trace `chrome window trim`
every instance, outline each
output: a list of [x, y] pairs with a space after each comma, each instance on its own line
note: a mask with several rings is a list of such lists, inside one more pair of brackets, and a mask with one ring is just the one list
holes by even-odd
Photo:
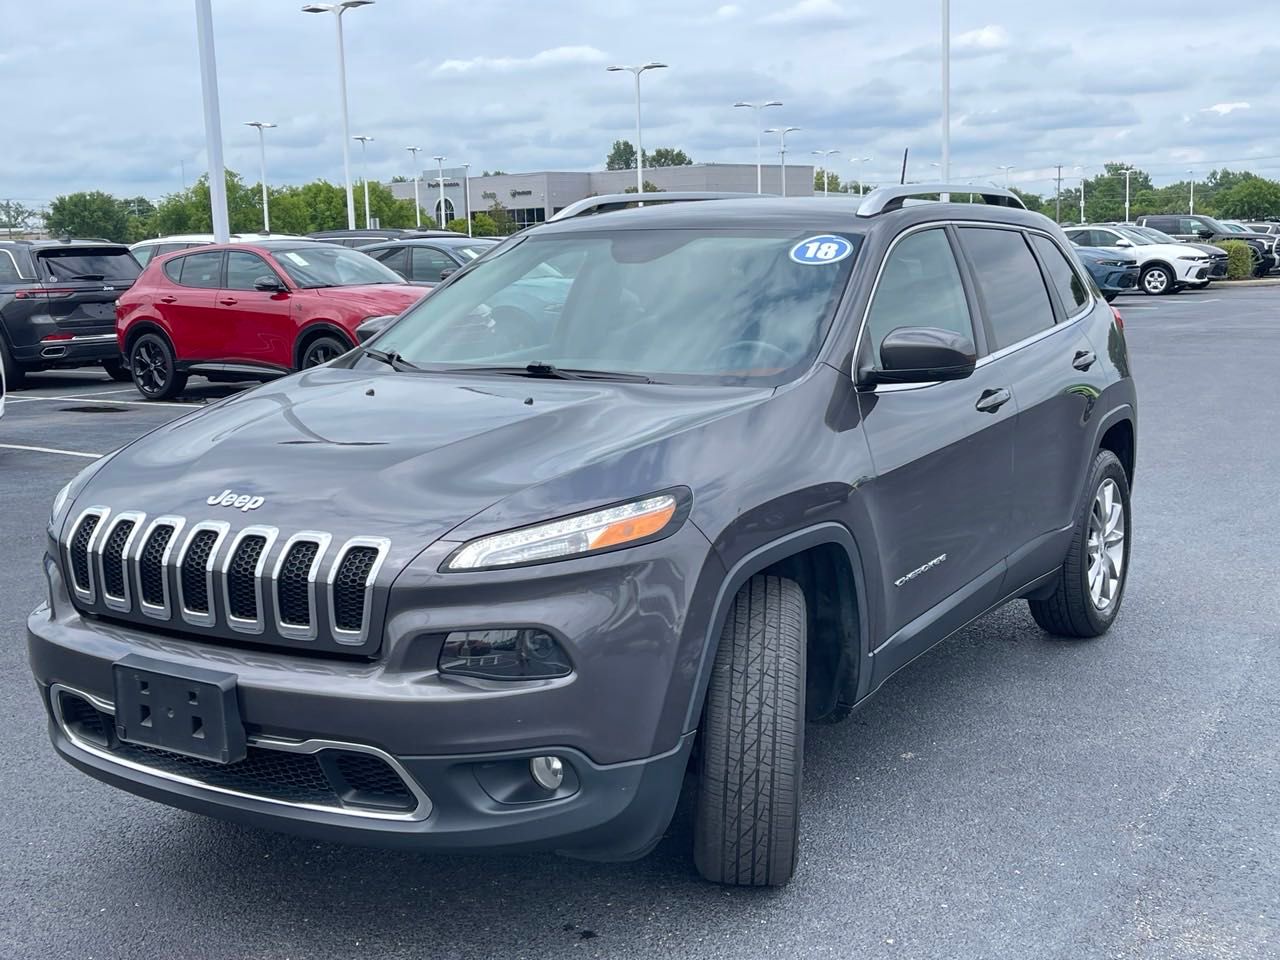
[[[172, 618], [170, 577], [174, 567], [173, 556], [175, 548], [181, 541], [182, 530], [186, 522], [185, 517], [170, 515], [155, 518], [148, 524], [143, 536], [139, 541], [133, 562], [138, 591], [138, 606], [141, 613], [152, 618], [167, 621]], [[163, 605], [158, 607], [147, 602], [143, 594], [141, 564], [142, 554], [153, 533], [159, 526], [173, 526], [173, 532], [168, 541], [160, 561], [162, 586]]]
[[[102, 600], [107, 607], [118, 612], [129, 612], [132, 607], [131, 573], [130, 552], [145, 522], [146, 516], [142, 511], [123, 511], [114, 516], [97, 552], [98, 573], [102, 586]], [[123, 596], [113, 596], [108, 592], [107, 585], [105, 548], [116, 528], [127, 519], [135, 522], [123, 545], [120, 562], [123, 590]]]
[[[178, 604], [183, 620], [195, 626], [213, 626], [216, 622], [216, 593], [214, 589], [214, 573], [217, 556], [230, 529], [230, 524], [223, 521], [201, 521], [191, 527], [175, 562], [178, 574], [176, 578], [176, 587], [178, 594]], [[214, 531], [217, 535], [207, 561], [205, 571], [206, 588], [209, 604], [208, 613], [203, 613], [190, 610], [186, 605], [183, 593], [182, 574], [186, 556], [196, 534], [204, 530]]]
[[[327, 601], [330, 631], [335, 643], [352, 646], [364, 645], [368, 637], [373, 600], [373, 585], [390, 549], [390, 541], [385, 538], [360, 536], [348, 539], [337, 552], [326, 579], [328, 597]], [[336, 577], [347, 554], [353, 547], [371, 547], [379, 550], [365, 582], [365, 592], [360, 631], [354, 631], [337, 627], [334, 598]]]
[[69, 729], [62, 714], [61, 697], [63, 693], [83, 699], [101, 712], [114, 716], [114, 704], [60, 683], [51, 684], [49, 691], [51, 710], [59, 731], [77, 748], [109, 763], [163, 780], [181, 784], [216, 794], [235, 797], [270, 805], [368, 819], [410, 822], [425, 820], [431, 814], [433, 807], [431, 800], [396, 757], [378, 748], [366, 744], [320, 739], [298, 741], [255, 735], [247, 736], [248, 744], [259, 748], [293, 753], [314, 754], [327, 749], [347, 751], [375, 756], [392, 768], [419, 804], [413, 811], [388, 812], [347, 807], [286, 801], [210, 784], [121, 758], [96, 744], [79, 737]]
[[[68, 580], [74, 597], [83, 603], [90, 604], [95, 603], [96, 593], [96, 584], [94, 556], [95, 548], [111, 513], [111, 508], [104, 505], [94, 505], [84, 509], [69, 527], [64, 543]], [[91, 515], [98, 516], [98, 523], [86, 546], [86, 557], [88, 584], [83, 590], [76, 581], [75, 568], [71, 552], [75, 536], [85, 519]]]
[[[266, 617], [263, 600], [262, 578], [270, 552], [279, 533], [278, 528], [270, 526], [251, 526], [242, 529], [234, 537], [224, 555], [220, 575], [224, 609], [227, 625], [238, 632], [250, 634], [260, 634], [264, 632]], [[253, 576], [255, 600], [258, 617], [252, 620], [237, 617], [232, 613], [229, 579], [230, 568], [240, 546], [245, 539], [252, 536], [261, 536], [265, 538], [265, 543], [256, 561]]]
[[[314, 640], [318, 637], [318, 624], [317, 583], [324, 559], [332, 540], [332, 534], [316, 531], [302, 531], [291, 536], [283, 543], [272, 571], [272, 594], [275, 629], [279, 635], [293, 639]], [[279, 597], [280, 577], [284, 562], [292, 547], [299, 542], [313, 542], [318, 544], [318, 550], [307, 576], [307, 586], [309, 613], [309, 627], [288, 624], [283, 621]]]

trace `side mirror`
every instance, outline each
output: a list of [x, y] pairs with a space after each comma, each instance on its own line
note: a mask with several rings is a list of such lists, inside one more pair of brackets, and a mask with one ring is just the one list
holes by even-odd
[[880, 344], [881, 368], [866, 371], [862, 379], [866, 383], [921, 383], [968, 378], [973, 373], [976, 363], [976, 349], [971, 339], [959, 333], [939, 328], [925, 327], [902, 327], [891, 331]]
[[442, 281], [457, 272], [458, 268], [456, 267], [449, 267], [441, 270], [440, 273], [440, 280]]
[[1130, 240], [1124, 238], [1120, 238], [1115, 241], [1115, 246], [1120, 247], [1128, 248], [1134, 246]]
[[367, 318], [357, 326], [355, 332], [359, 343], [363, 343], [369, 340], [386, 328], [390, 323], [396, 319], [396, 315], [381, 315]]
[[279, 292], [286, 292], [286, 288], [280, 280], [273, 276], [264, 275], [256, 279], [253, 285], [255, 290], [262, 292], [278, 293]]
[[1214, 232], [1212, 230], [1205, 228], [1200, 228], [1197, 232], [1198, 236], [1203, 239], [1210, 239], [1214, 236]]

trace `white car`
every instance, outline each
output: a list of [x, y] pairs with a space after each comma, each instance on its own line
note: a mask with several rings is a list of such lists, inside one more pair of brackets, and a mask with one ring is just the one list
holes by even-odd
[[1154, 295], [1168, 294], [1187, 287], [1203, 288], [1209, 284], [1212, 264], [1210, 257], [1189, 244], [1157, 242], [1142, 234], [1123, 226], [1103, 225], [1085, 225], [1064, 230], [1066, 234], [1077, 246], [1123, 248], [1137, 258], [1141, 269], [1139, 285], [1145, 294]]
[[[197, 246], [212, 245], [215, 241], [212, 233], [206, 234], [188, 234], [146, 239], [130, 246], [130, 250], [141, 266], [145, 267], [154, 256]], [[231, 234], [228, 240], [232, 243], [246, 243], [272, 239], [301, 239], [297, 235], [261, 232], [245, 234]]]

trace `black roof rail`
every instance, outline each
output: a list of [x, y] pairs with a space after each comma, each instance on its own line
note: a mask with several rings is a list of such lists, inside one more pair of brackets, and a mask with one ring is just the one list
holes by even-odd
[[870, 217], [899, 209], [908, 201], [935, 194], [970, 194], [981, 196], [984, 203], [1018, 209], [1026, 209], [1020, 198], [1010, 190], [995, 187], [950, 183], [918, 183], [878, 188], [867, 195], [860, 203], [857, 212], [859, 217]]
[[734, 199], [756, 199], [762, 195], [754, 193], [696, 191], [662, 191], [658, 192], [609, 194], [589, 197], [570, 204], [549, 218], [548, 222], [557, 222], [581, 216], [598, 214], [626, 208], [640, 203], [649, 204]]

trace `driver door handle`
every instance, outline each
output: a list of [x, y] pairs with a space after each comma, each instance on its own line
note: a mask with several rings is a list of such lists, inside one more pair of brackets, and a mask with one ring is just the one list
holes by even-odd
[[220, 304], [231, 306], [237, 304], [238, 300], [235, 298], [223, 298], [219, 300]]
[[975, 409], [981, 412], [992, 413], [996, 411], [1013, 397], [1009, 388], [1003, 388], [989, 389], [983, 392], [975, 405]]
[[1073, 367], [1084, 372], [1096, 361], [1096, 354], [1091, 350], [1081, 350], [1076, 352], [1072, 363]]

